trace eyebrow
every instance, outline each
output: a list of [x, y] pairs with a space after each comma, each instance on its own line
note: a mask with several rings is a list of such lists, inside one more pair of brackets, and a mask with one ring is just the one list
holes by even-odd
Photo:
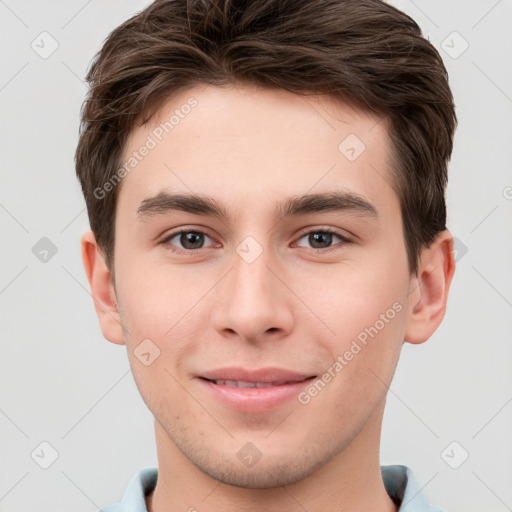
[[[376, 221], [379, 217], [376, 207], [369, 201], [356, 193], [345, 191], [330, 191], [330, 192], [293, 196], [278, 204], [273, 212], [276, 217], [290, 217], [325, 212], [338, 212], [345, 211], [365, 216]], [[227, 209], [213, 198], [191, 194], [172, 194], [166, 191], [162, 191], [157, 194], [143, 200], [137, 210], [137, 216], [141, 221], [173, 211], [177, 211], [206, 216], [210, 216], [224, 220], [229, 220]]]

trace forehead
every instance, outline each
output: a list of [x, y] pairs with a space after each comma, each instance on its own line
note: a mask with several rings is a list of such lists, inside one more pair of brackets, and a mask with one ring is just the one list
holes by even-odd
[[283, 196], [329, 191], [342, 187], [363, 197], [373, 197], [376, 203], [397, 199], [391, 186], [390, 167], [390, 143], [385, 120], [356, 109], [331, 97], [310, 95], [302, 96], [278, 89], [265, 89], [242, 86], [215, 87], [202, 85], [182, 91], [168, 99], [148, 123], [134, 130], [126, 142], [123, 160], [126, 171], [119, 190], [118, 209], [126, 207], [135, 214], [143, 200], [164, 190], [215, 197], [222, 203], [249, 212], [249, 205], [262, 209], [267, 200], [273, 209]]

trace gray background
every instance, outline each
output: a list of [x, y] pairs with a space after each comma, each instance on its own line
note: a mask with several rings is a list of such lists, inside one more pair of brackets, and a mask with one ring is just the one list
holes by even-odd
[[[84, 0], [40, 1], [0, 0], [0, 33], [2, 53], [0, 76], [2, 181], [0, 211], [2, 253], [0, 273], [1, 328], [0, 391], [0, 511], [6, 511], [92, 512], [120, 498], [130, 478], [140, 468], [157, 464], [152, 417], [139, 396], [129, 368], [125, 347], [111, 344], [101, 335], [80, 256], [79, 237], [88, 227], [85, 206], [74, 171], [73, 155], [77, 140], [79, 109], [87, 88], [82, 81], [89, 62], [111, 30], [149, 2]], [[430, 500], [452, 512], [500, 511], [512, 510], [512, 334], [512, 209], [511, 134], [512, 92], [511, 48], [512, 0], [447, 1], [403, 0], [392, 3], [411, 15], [442, 54], [449, 71], [459, 119], [448, 190], [448, 226], [458, 241], [458, 264], [444, 322], [432, 338], [420, 347], [406, 344], [390, 391], [382, 438], [382, 464], [401, 463], [411, 466]], [[48, 244], [47, 237], [58, 251], [41, 259]]]

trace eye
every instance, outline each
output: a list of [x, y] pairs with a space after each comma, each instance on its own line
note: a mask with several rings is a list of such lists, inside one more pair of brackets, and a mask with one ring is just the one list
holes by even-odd
[[[319, 229], [312, 231], [306, 233], [299, 238], [299, 241], [303, 239], [307, 239], [307, 243], [311, 244], [311, 248], [319, 250], [326, 249], [333, 247], [332, 243], [336, 238], [345, 243], [350, 243], [351, 241], [347, 238], [336, 231], [326, 228], [322, 229]], [[297, 242], [297, 245], [304, 247], [304, 246]], [[339, 243], [335, 245], [340, 245]]]
[[[214, 246], [214, 243], [205, 246], [205, 239], [214, 240], [201, 230], [183, 229], [172, 233], [162, 240], [160, 243], [166, 246], [169, 246], [172, 251], [184, 253], [196, 251]], [[327, 228], [318, 229], [304, 233], [294, 245], [302, 247], [308, 247], [301, 244], [300, 240], [305, 239], [310, 245], [310, 249], [315, 250], [331, 249], [337, 245], [351, 243], [351, 241], [340, 233], [334, 230]], [[338, 238], [338, 243], [332, 244]]]
[[[192, 251], [205, 248], [204, 246], [205, 238], [212, 239], [202, 231], [194, 230], [183, 230], [172, 233], [164, 239], [162, 240], [161, 244], [173, 246], [178, 242], [182, 246], [177, 248], [177, 252], [181, 252]], [[177, 238], [177, 242], [172, 242]]]

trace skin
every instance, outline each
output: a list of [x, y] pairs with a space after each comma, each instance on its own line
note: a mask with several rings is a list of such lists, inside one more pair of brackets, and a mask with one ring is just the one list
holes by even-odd
[[[147, 125], [134, 129], [125, 146], [125, 157], [142, 146], [155, 127], [193, 96], [199, 103], [121, 182], [116, 213], [115, 285], [91, 231], [82, 235], [82, 255], [103, 335], [114, 344], [126, 344], [135, 381], [154, 418], [159, 467], [158, 485], [146, 501], [150, 512], [172, 510], [229, 511], [281, 511], [398, 510], [386, 492], [380, 475], [379, 444], [385, 400], [403, 342], [422, 343], [430, 337], [442, 321], [454, 268], [452, 235], [444, 230], [430, 247], [423, 250], [418, 275], [409, 274], [398, 196], [390, 185], [390, 143], [385, 122], [331, 98], [315, 96], [301, 97], [282, 90], [253, 89], [242, 85], [226, 87], [198, 86], [171, 97]], [[397, 302], [402, 308], [307, 405], [295, 399], [266, 412], [238, 412], [211, 398], [195, 376], [201, 371], [236, 365], [251, 369], [274, 366], [321, 376], [366, 328], [371, 326]], [[292, 196], [341, 189], [359, 194], [376, 207], [378, 220], [352, 211], [318, 212], [286, 219], [274, 217], [274, 204]], [[135, 213], [143, 200], [162, 190], [212, 196], [228, 210], [228, 220], [176, 211], [140, 220]], [[367, 147], [355, 161], [349, 161], [337, 148], [348, 134], [356, 134]], [[205, 232], [201, 249], [187, 249], [179, 236], [162, 241], [180, 228]], [[258, 241], [263, 251], [250, 265], [235, 250], [248, 235]], [[161, 352], [149, 366], [143, 365], [133, 352], [148, 337]], [[250, 468], [241, 462], [236, 453], [250, 441], [263, 456]], [[316, 247], [308, 234], [321, 232], [328, 227], [353, 240], [348, 244], [336, 237]]]

